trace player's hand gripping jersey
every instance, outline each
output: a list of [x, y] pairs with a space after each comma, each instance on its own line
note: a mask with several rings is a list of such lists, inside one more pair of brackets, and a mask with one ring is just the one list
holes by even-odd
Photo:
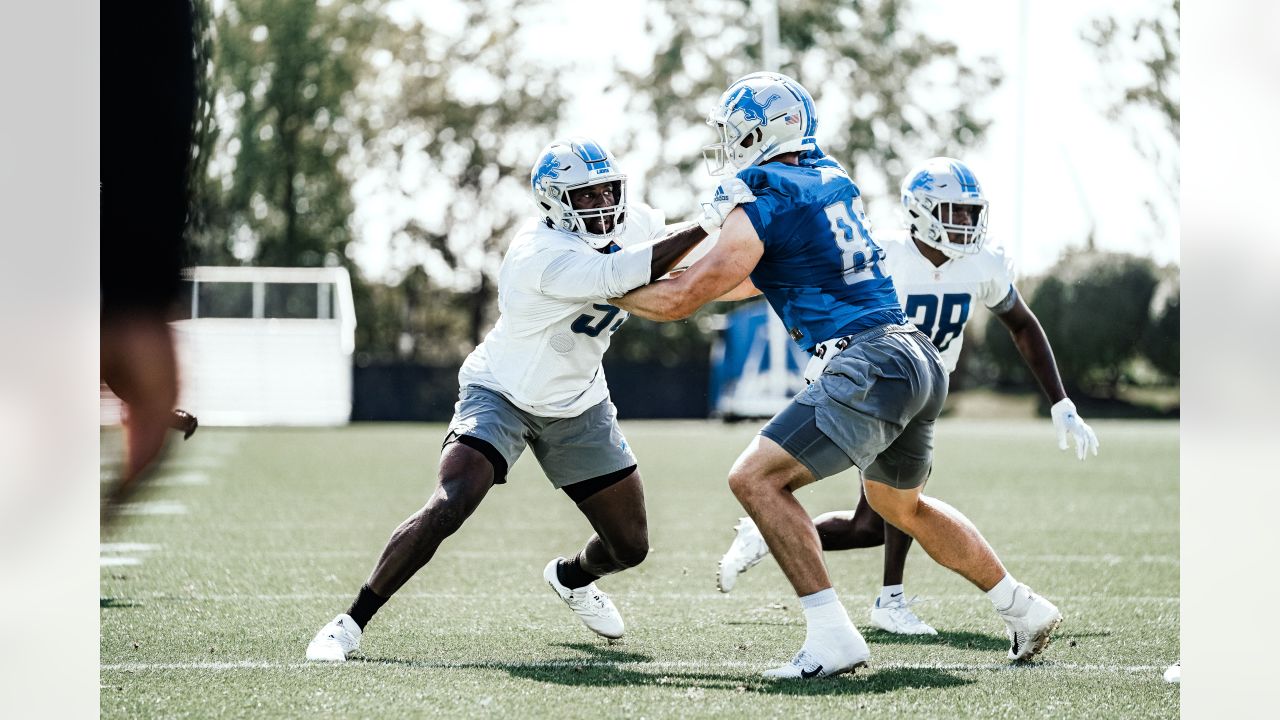
[[[575, 417], [607, 398], [608, 390], [601, 362], [612, 335], [629, 315], [605, 301], [649, 282], [650, 253], [603, 253], [593, 249], [576, 236], [532, 219], [521, 225], [503, 260], [499, 280], [499, 319], [482, 343], [466, 358], [459, 374], [459, 386], [480, 385], [500, 392], [523, 410], [542, 417]], [[619, 245], [634, 246], [658, 238], [665, 232], [662, 212], [634, 201], [629, 204], [627, 222]]]
[[879, 325], [905, 322], [893, 284], [882, 266], [883, 250], [875, 243], [868, 229], [860, 192], [839, 163], [816, 150], [801, 154], [799, 166], [773, 162], [744, 169], [737, 173], [757, 198], [753, 203], [741, 205], [764, 245], [764, 252], [750, 278], [784, 322], [792, 339], [807, 351], [818, 343]]
[[1012, 262], [1001, 248], [986, 244], [974, 255], [952, 259], [937, 267], [920, 253], [914, 242], [907, 238], [885, 241], [883, 248], [886, 254], [885, 266], [892, 279], [907, 319], [929, 338], [938, 350], [948, 371], [954, 371], [961, 350], [964, 328], [976, 303], [980, 303], [998, 314], [1007, 312], [1018, 298], [1014, 286], [1015, 273]]

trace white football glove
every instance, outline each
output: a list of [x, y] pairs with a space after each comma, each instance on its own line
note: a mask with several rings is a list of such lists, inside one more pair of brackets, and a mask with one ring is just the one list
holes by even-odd
[[1083, 420], [1078, 414], [1074, 405], [1070, 399], [1064, 398], [1051, 407], [1051, 417], [1057, 433], [1059, 449], [1064, 450], [1068, 449], [1067, 437], [1069, 432], [1075, 441], [1076, 453], [1080, 460], [1085, 460], [1089, 450], [1095, 457], [1098, 453], [1099, 443], [1093, 430]]
[[703, 211], [703, 216], [699, 223], [702, 228], [710, 235], [719, 230], [728, 216], [737, 205], [752, 202], [756, 199], [746, 183], [736, 176], [727, 180], [718, 187], [711, 201], [701, 204]]

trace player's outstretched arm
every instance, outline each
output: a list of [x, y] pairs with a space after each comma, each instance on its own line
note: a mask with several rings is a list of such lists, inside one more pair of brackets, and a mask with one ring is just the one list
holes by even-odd
[[745, 182], [735, 177], [727, 180], [718, 187], [709, 202], [701, 203], [703, 216], [689, 225], [666, 226], [665, 236], [654, 245], [650, 281], [656, 281], [669, 273], [678, 274], [708, 254], [718, 240], [718, 233], [729, 215], [741, 204], [755, 202], [755, 196]]
[[533, 271], [537, 279], [536, 290], [546, 296], [564, 300], [583, 300], [605, 298], [618, 295], [649, 282], [651, 259], [655, 245], [646, 245], [609, 254], [564, 250], [543, 254], [549, 256], [540, 260], [546, 263], [540, 271]]
[[1064, 389], [1050, 343], [1039, 321], [1020, 296], [1016, 295], [1011, 309], [997, 315], [1009, 331], [1017, 349], [1052, 404], [1051, 414], [1058, 436], [1059, 448], [1068, 449], [1067, 438], [1069, 433], [1074, 440], [1078, 457], [1083, 461], [1090, 451], [1096, 456], [1099, 445], [1096, 435], [1090, 427], [1079, 415]]
[[763, 254], [763, 245], [745, 212], [735, 208], [724, 222], [718, 242], [705, 257], [674, 279], [655, 282], [610, 300], [612, 304], [640, 317], [662, 322], [685, 318], [707, 303], [739, 289]]
[[1021, 356], [1036, 378], [1042, 390], [1052, 404], [1068, 397], [1061, 380], [1052, 349], [1045, 333], [1037, 318], [1024, 301], [1020, 294], [1016, 294], [1013, 305], [1005, 312], [997, 315], [1009, 332]]
[[734, 289], [716, 299], [719, 301], [733, 301], [742, 300], [758, 296], [762, 293], [748, 277]]
[[669, 226], [666, 235], [654, 244], [651, 259], [650, 282], [657, 280], [677, 266], [694, 248], [708, 236], [707, 231], [697, 223]]

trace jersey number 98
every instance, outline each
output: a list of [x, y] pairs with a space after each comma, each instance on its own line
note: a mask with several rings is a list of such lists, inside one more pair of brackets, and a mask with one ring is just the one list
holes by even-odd
[[941, 304], [937, 295], [911, 295], [907, 297], [905, 312], [909, 321], [916, 325], [919, 330], [928, 336], [939, 351], [945, 351], [952, 340], [962, 334], [970, 313], [971, 295], [967, 293], [944, 293], [941, 298]]

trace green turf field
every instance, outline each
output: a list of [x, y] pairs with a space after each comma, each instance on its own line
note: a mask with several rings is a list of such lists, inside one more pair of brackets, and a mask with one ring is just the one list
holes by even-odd
[[[917, 612], [941, 631], [937, 638], [909, 639], [868, 631], [872, 670], [805, 684], [764, 682], [756, 674], [787, 659], [805, 636], [801, 612], [777, 567], [768, 560], [741, 578], [731, 596], [716, 592], [713, 573], [740, 510], [724, 484], [724, 473], [758, 426], [695, 422], [623, 422], [647, 485], [652, 552], [643, 566], [599, 582], [612, 595], [627, 621], [627, 639], [610, 646], [587, 631], [540, 579], [547, 559], [576, 551], [590, 529], [564, 494], [551, 489], [528, 454], [467, 524], [369, 625], [359, 660], [338, 666], [306, 665], [302, 653], [316, 629], [347, 607], [393, 527], [423, 502], [433, 482], [442, 426], [367, 425], [338, 429], [204, 429], [176, 449], [151, 491], [103, 545], [101, 576], [101, 708], [103, 717], [647, 717], [1175, 717], [1180, 692], [1160, 679], [1164, 667], [1179, 657], [1177, 424], [1097, 421], [1102, 455], [1083, 464], [1057, 450], [1049, 421], [943, 420], [930, 492], [960, 508], [980, 527], [1015, 575], [1057, 603], [1066, 617], [1055, 642], [1034, 667], [1010, 667], [1003, 627], [985, 597], [914, 549], [907, 567], [907, 591], [929, 600]], [[827, 554], [835, 586], [859, 626], [881, 582], [878, 549]], [[855, 503], [856, 481], [846, 474], [803, 489], [799, 497], [814, 514]]]

